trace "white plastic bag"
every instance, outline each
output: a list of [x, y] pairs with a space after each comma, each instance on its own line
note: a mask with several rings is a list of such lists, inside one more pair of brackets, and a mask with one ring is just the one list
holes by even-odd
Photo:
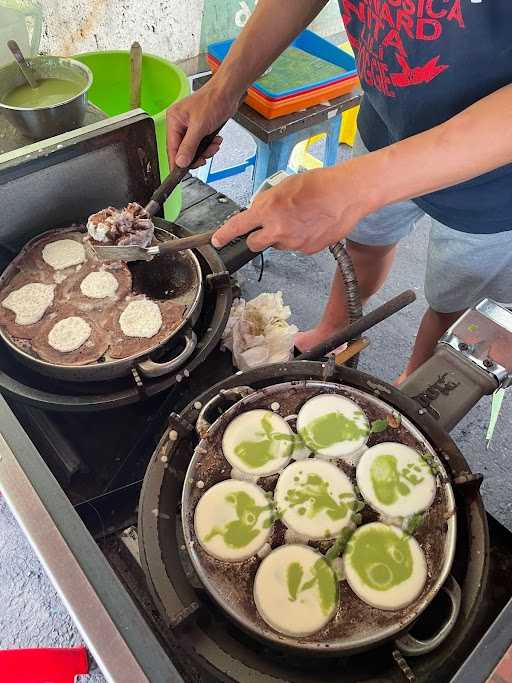
[[286, 362], [292, 358], [294, 345], [294, 338], [299, 329], [295, 325], [291, 325], [287, 322], [291, 314], [290, 308], [283, 304], [282, 292], [261, 294], [247, 303], [244, 299], [236, 299], [233, 303], [229, 318], [222, 339], [223, 346], [232, 351], [234, 364], [240, 371], [271, 363]]

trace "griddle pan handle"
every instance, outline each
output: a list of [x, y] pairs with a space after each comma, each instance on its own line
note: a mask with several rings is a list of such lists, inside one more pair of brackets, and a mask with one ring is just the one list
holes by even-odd
[[450, 615], [447, 621], [438, 632], [432, 638], [425, 640], [420, 640], [408, 633], [396, 639], [395, 644], [400, 651], [406, 656], [418, 656], [425, 655], [431, 652], [441, 645], [444, 640], [450, 635], [458, 619], [461, 606], [461, 590], [456, 580], [450, 575], [443, 585], [440, 590], [444, 591], [450, 599]]
[[156, 362], [150, 359], [140, 362], [137, 367], [140, 372], [146, 377], [153, 378], [169, 374], [174, 371], [180, 369], [183, 364], [193, 353], [197, 345], [197, 336], [193, 330], [190, 330], [185, 333], [185, 348], [178, 356], [169, 361], [161, 363]]
[[166, 200], [187, 174], [192, 166], [200, 159], [219, 133], [224, 124], [217, 129], [204, 137], [199, 144], [195, 155], [189, 166], [184, 168], [177, 166], [174, 168], [155, 191], [145, 208], [148, 213], [153, 216], [162, 208]]
[[222, 403], [229, 402], [233, 404], [255, 392], [255, 390], [248, 386], [239, 386], [223, 390], [213, 396], [201, 409], [196, 422], [196, 432], [202, 440], [212, 423], [211, 413]]

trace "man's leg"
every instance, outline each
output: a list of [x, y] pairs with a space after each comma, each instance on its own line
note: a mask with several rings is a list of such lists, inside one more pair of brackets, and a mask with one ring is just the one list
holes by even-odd
[[454, 322], [461, 316], [464, 310], [453, 313], [440, 313], [428, 307], [421, 321], [415, 341], [412, 354], [405, 370], [396, 381], [398, 385], [426, 361], [431, 357], [439, 339]]
[[439, 339], [464, 311], [488, 297], [506, 304], [512, 300], [512, 230], [496, 234], [468, 234], [450, 228], [434, 220], [431, 228], [428, 251], [425, 293], [429, 306], [422, 320], [416, 339], [412, 355], [405, 371], [397, 381], [399, 383], [424, 363], [432, 354]]
[[[396, 244], [381, 246], [372, 246], [358, 243], [347, 240], [347, 250], [351, 257], [357, 277], [363, 304], [375, 293], [379, 290], [386, 278], [392, 265], [396, 248]], [[331, 287], [329, 299], [320, 322], [312, 329], [298, 334], [295, 339], [295, 346], [301, 351], [306, 351], [313, 347], [343, 328], [347, 323], [347, 314], [345, 289], [341, 274], [337, 268]]]

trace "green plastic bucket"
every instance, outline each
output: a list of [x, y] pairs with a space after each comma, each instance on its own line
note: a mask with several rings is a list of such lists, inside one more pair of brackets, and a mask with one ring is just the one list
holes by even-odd
[[[141, 107], [154, 119], [157, 139], [160, 173], [162, 180], [169, 172], [166, 145], [166, 110], [172, 104], [188, 95], [190, 91], [188, 80], [183, 72], [169, 61], [150, 54], [143, 54], [142, 69]], [[85, 64], [91, 69], [94, 79], [93, 84], [89, 91], [89, 100], [111, 117], [130, 110], [130, 56], [128, 51], [102, 51], [78, 54], [74, 58]], [[165, 217], [171, 221], [176, 220], [181, 208], [181, 191], [178, 187], [165, 204]]]

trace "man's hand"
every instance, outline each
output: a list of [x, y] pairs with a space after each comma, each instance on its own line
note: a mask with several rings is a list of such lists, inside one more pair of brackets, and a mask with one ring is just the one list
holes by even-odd
[[213, 247], [220, 248], [236, 237], [252, 232], [246, 241], [251, 251], [260, 252], [272, 245], [275, 249], [300, 251], [306, 254], [316, 253], [340, 240], [351, 231], [362, 217], [372, 210], [366, 202], [367, 194], [361, 190], [366, 186], [358, 180], [360, 165], [350, 161], [337, 167], [310, 171], [289, 177], [273, 188], [263, 192], [256, 198], [251, 208], [233, 217], [215, 233], [212, 241]]
[[[167, 110], [167, 142], [169, 162], [172, 169], [176, 165], [183, 167], [187, 167], [194, 157], [201, 139], [218, 128], [233, 115], [239, 104], [237, 97], [231, 97], [213, 84], [209, 83], [190, 96], [180, 101]], [[212, 157], [219, 150], [222, 140], [221, 136], [217, 136], [213, 144], [208, 148], [203, 156], [193, 167], [198, 167], [206, 164], [206, 159]]]

